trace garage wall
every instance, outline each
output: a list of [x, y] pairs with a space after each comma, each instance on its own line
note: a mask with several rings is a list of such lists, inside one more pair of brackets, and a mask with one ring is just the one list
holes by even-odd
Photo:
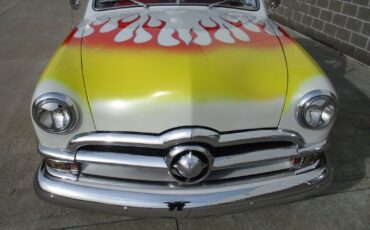
[[280, 6], [274, 10], [272, 17], [278, 22], [315, 39], [331, 47], [370, 66], [370, 0], [282, 0]]

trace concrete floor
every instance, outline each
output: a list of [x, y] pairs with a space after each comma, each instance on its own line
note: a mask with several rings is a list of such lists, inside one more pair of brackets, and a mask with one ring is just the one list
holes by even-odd
[[59, 228], [82, 229], [241, 229], [369, 229], [370, 221], [370, 68], [340, 55], [334, 51], [311, 40], [291, 32], [319, 63], [329, 76], [338, 92], [341, 104], [339, 116], [331, 136], [332, 146], [328, 153], [329, 159], [334, 168], [334, 182], [326, 193], [318, 197], [289, 204], [272, 207], [231, 215], [199, 219], [180, 220], [166, 219], [134, 219], [121, 216], [104, 215], [90, 212], [58, 207], [40, 201], [34, 194], [32, 188], [33, 177], [38, 164], [41, 159], [36, 152], [37, 141], [30, 122], [29, 107], [32, 93], [41, 71], [70, 28], [70, 11], [66, 0], [0, 0], [0, 109], [0, 187], [0, 229], [40, 229]]

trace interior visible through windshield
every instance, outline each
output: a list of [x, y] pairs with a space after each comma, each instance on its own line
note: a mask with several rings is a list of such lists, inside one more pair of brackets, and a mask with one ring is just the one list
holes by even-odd
[[145, 7], [155, 5], [207, 5], [211, 7], [221, 7], [219, 6], [225, 7], [242, 8], [248, 10], [257, 10], [259, 6], [258, 4], [258, 0], [95, 0], [94, 7], [99, 10], [104, 9], [118, 8], [125, 7]]

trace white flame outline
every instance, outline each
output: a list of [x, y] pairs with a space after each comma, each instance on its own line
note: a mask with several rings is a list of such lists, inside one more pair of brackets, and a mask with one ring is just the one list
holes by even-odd
[[[133, 42], [139, 44], [148, 42], [153, 39], [153, 35], [146, 30], [145, 27], [154, 28], [158, 28], [164, 21], [164, 25], [161, 29], [157, 37], [158, 44], [164, 46], [176, 46], [183, 42], [188, 46], [192, 43], [203, 46], [210, 45], [214, 39], [224, 43], [233, 44], [238, 40], [242, 42], [250, 42], [250, 37], [246, 31], [256, 33], [265, 32], [272, 36], [280, 36], [283, 34], [279, 30], [276, 24], [264, 21], [260, 21], [251, 15], [231, 13], [199, 13], [198, 11], [182, 10], [165, 12], [161, 11], [154, 11], [143, 14], [135, 13], [128, 14], [117, 17], [99, 19], [85, 26], [79, 27], [74, 37], [86, 37], [98, 32], [101, 33], [108, 33], [119, 29], [119, 32], [115, 35], [114, 42], [121, 43], [133, 39]], [[209, 32], [205, 28], [217, 28], [213, 39]], [[119, 27], [119, 21], [130, 24], [121, 29]], [[94, 26], [102, 25], [99, 31], [94, 31]], [[241, 27], [236, 26], [232, 23], [240, 23]], [[176, 32], [179, 38], [173, 37]], [[196, 36], [191, 36], [193, 32]], [[261, 30], [260, 26], [265, 29]], [[242, 26], [245, 30], [241, 30]]]

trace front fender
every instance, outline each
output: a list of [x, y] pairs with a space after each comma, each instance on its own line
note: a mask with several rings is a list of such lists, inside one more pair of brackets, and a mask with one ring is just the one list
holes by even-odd
[[294, 130], [302, 136], [307, 146], [325, 141], [332, 127], [333, 123], [323, 129], [317, 130], [312, 130], [301, 126], [297, 119], [297, 106], [302, 97], [308, 93], [315, 90], [319, 90], [337, 95], [334, 88], [323, 71], [303, 48], [295, 42], [293, 42], [289, 36], [285, 35], [279, 38], [283, 46], [287, 64], [288, 74], [288, 80], [287, 95], [281, 119], [279, 125], [279, 129]]
[[45, 93], [56, 92], [66, 95], [76, 103], [79, 111], [79, 119], [78, 124], [74, 130], [66, 134], [50, 134], [39, 128], [32, 119], [36, 133], [41, 144], [46, 147], [55, 148], [65, 148], [70, 140], [79, 133], [95, 131], [94, 124], [91, 115], [88, 101], [86, 97], [81, 62], [81, 58], [80, 39], [72, 37], [75, 32], [74, 29], [56, 52], [43, 72], [37, 85], [31, 103], [32, 104], [36, 98]]

